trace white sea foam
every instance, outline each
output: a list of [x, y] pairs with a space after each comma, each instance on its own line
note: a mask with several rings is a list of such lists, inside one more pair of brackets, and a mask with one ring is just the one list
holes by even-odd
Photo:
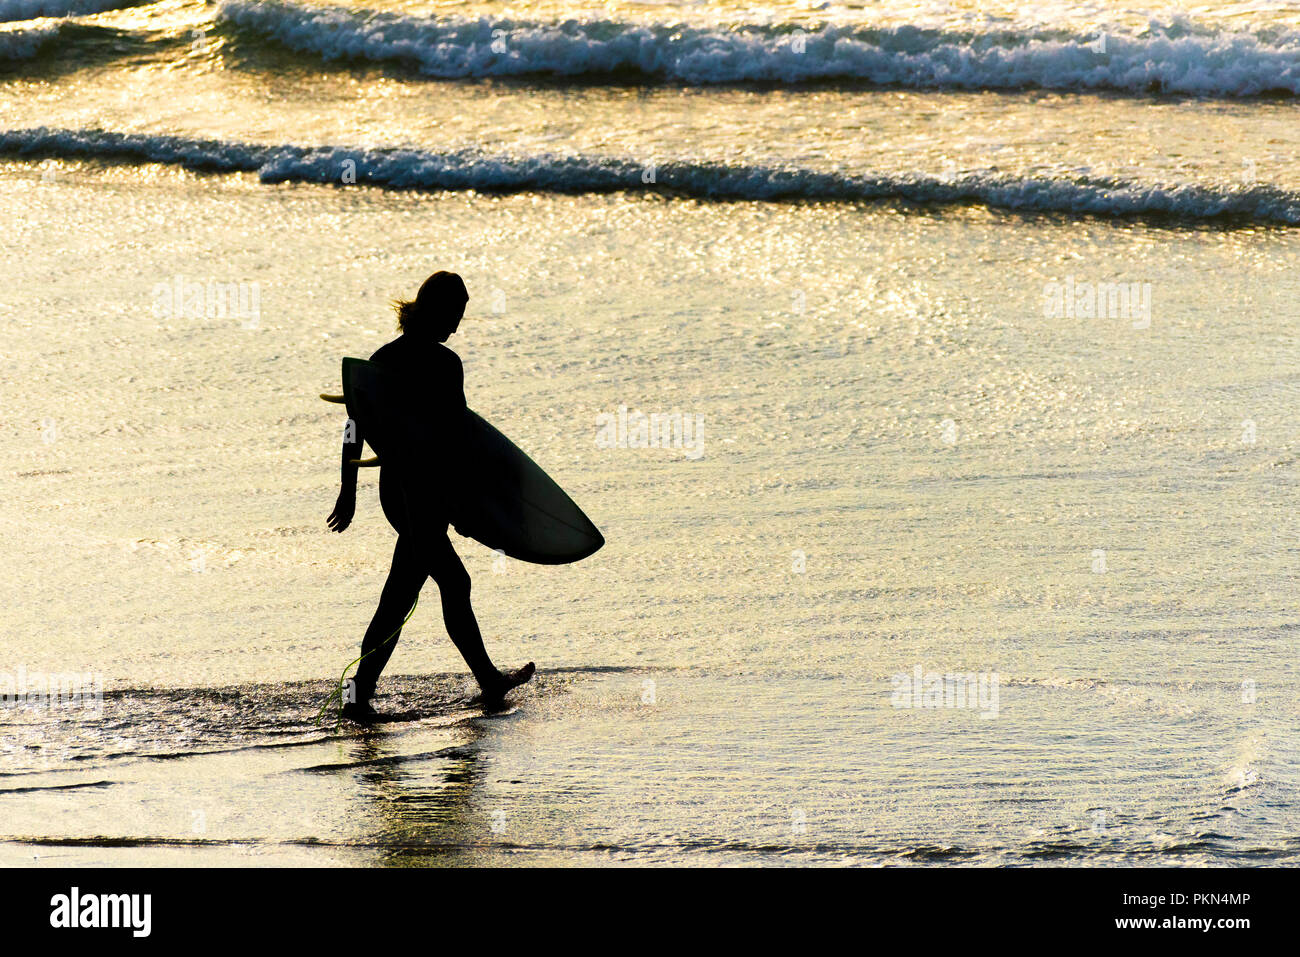
[[137, 0], [0, 0], [0, 21], [18, 21], [39, 18], [89, 15], [134, 4]]
[[1270, 185], [1163, 185], [1119, 180], [1042, 178], [975, 173], [942, 179], [919, 173], [896, 174], [878, 173], [846, 174], [796, 167], [677, 161], [657, 165], [652, 185], [647, 185], [644, 165], [625, 158], [573, 154], [493, 155], [474, 150], [435, 152], [412, 149], [363, 149], [350, 147], [246, 144], [149, 134], [127, 134], [108, 131], [35, 128], [0, 132], [0, 155], [82, 157], [119, 161], [168, 163], [199, 171], [256, 173], [263, 182], [350, 183], [397, 189], [583, 193], [655, 190], [703, 199], [852, 201], [894, 199], [922, 205], [975, 204], [1004, 209], [1098, 216], [1165, 216], [1192, 221], [1228, 217], [1260, 223], [1300, 224], [1300, 195]]
[[968, 89], [1042, 88], [1139, 92], [1154, 91], [1225, 96], [1278, 92], [1300, 93], [1300, 33], [1221, 32], [1180, 19], [1167, 25], [1153, 24], [1141, 35], [1072, 36], [1059, 31], [1009, 31], [965, 34], [908, 27], [876, 29], [831, 24], [804, 34], [792, 26], [742, 25], [727, 29], [666, 24], [635, 24], [596, 19], [538, 22], [507, 19], [427, 18], [300, 6], [268, 0], [226, 0], [218, 10], [218, 21], [320, 58], [406, 63], [425, 75], [446, 78], [527, 75], [577, 76], [628, 73], [693, 84], [839, 82]]
[[61, 27], [58, 22], [50, 22], [20, 29], [0, 29], [0, 62], [26, 60], [35, 56], [59, 34]]

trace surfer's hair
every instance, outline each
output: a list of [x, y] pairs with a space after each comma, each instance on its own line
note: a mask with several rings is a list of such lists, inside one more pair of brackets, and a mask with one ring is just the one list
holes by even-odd
[[397, 319], [397, 328], [399, 332], [405, 332], [414, 317], [416, 310], [416, 304], [414, 300], [410, 300], [392, 299], [391, 304], [395, 311]]
[[394, 299], [391, 303], [396, 313], [398, 330], [405, 333], [413, 324], [436, 323], [441, 321], [447, 313], [462, 310], [469, 297], [463, 281], [459, 275], [445, 271], [438, 271], [425, 280], [413, 300]]

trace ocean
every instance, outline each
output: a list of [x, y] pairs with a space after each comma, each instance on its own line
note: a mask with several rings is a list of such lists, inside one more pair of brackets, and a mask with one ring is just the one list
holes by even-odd
[[[0, 865], [753, 865], [1202, 866], [1300, 862], [1300, 673], [1297, 668], [1300, 243], [1300, 8], [1283, 3], [669, 2], [559, 3], [0, 0], [0, 217], [12, 245], [0, 298], [4, 573], [0, 578]], [[472, 299], [451, 347], [463, 358], [468, 402], [543, 465], [603, 531], [607, 545], [582, 563], [551, 567], [514, 562], [454, 533], [490, 653], [503, 668], [536, 660], [539, 674], [500, 711], [482, 711], [428, 583], [374, 702], [390, 719], [369, 730], [339, 719], [329, 702], [375, 608], [396, 539], [379, 510], [374, 469], [362, 472], [357, 520], [341, 537], [329, 531], [344, 414], [316, 396], [338, 390], [341, 357], [369, 355], [396, 335], [390, 306], [438, 268], [462, 274]]]

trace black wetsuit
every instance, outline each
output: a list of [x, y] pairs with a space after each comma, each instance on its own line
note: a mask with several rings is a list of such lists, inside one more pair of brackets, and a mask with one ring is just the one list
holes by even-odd
[[[397, 642], [402, 622], [413, 606], [428, 576], [438, 584], [447, 632], [481, 685], [500, 676], [485, 650], [470, 601], [471, 580], [447, 536], [449, 498], [462, 465], [468, 420], [463, 385], [463, 367], [456, 354], [442, 344], [404, 335], [375, 351], [370, 360], [401, 380], [409, 401], [415, 403], [445, 437], [427, 449], [411, 450], [398, 461], [380, 459], [380, 502], [385, 515], [398, 534], [391, 567], [377, 610], [362, 642], [363, 655], [355, 679], [358, 702], [368, 700]], [[407, 473], [419, 467], [419, 477], [406, 482]]]

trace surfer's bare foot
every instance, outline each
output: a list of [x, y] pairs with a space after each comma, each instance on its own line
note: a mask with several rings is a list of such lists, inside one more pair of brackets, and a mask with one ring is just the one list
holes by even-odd
[[379, 718], [379, 714], [373, 708], [368, 701], [355, 701], [344, 704], [342, 711], [342, 716], [351, 720], [364, 724], [372, 723]]
[[499, 702], [510, 690], [527, 682], [532, 678], [536, 670], [534, 662], [530, 662], [515, 671], [499, 672], [498, 678], [482, 687], [482, 697], [485, 702]]

